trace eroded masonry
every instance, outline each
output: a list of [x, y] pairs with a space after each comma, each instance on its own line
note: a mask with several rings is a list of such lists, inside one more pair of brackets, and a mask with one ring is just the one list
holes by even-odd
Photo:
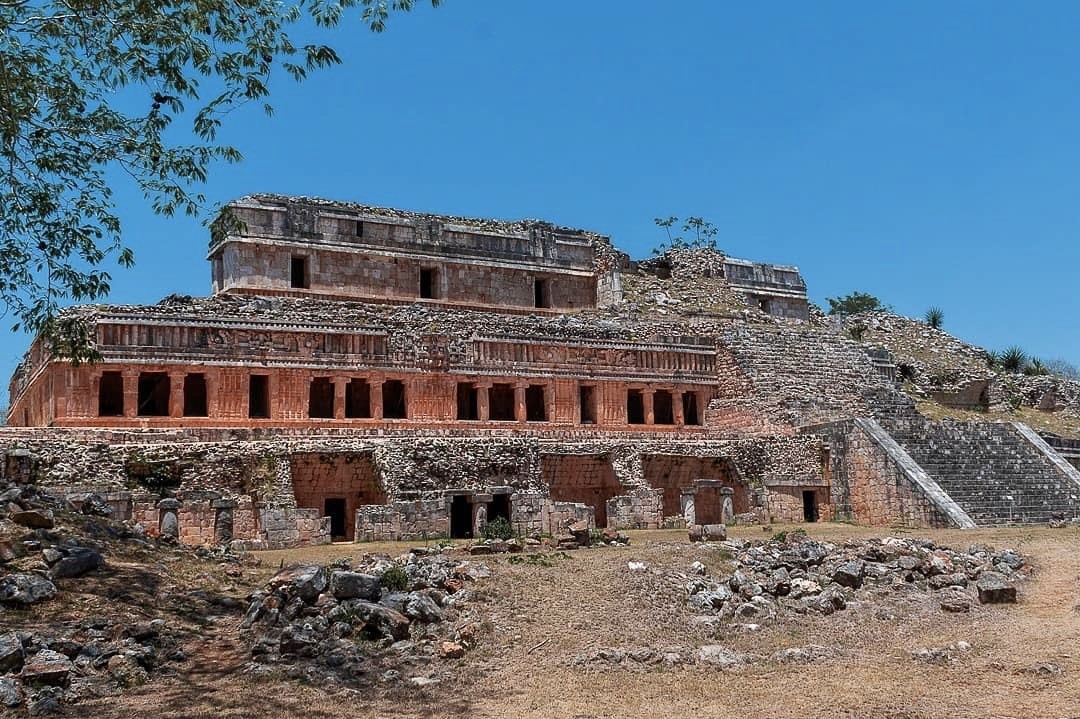
[[962, 526], [1076, 514], [1080, 473], [1024, 425], [935, 423], [924, 420], [900, 390], [888, 353], [872, 352], [813, 321], [798, 269], [732, 259], [710, 250], [680, 249], [634, 263], [602, 235], [536, 221], [505, 222], [438, 216], [311, 199], [258, 195], [231, 204], [244, 229], [211, 241], [212, 296], [205, 298], [171, 296], [154, 306], [81, 306], [67, 315], [86, 323], [102, 360], [74, 366], [36, 340], [11, 381], [4, 473], [65, 488], [75, 501], [89, 491], [103, 494], [118, 515], [197, 544], [239, 539], [256, 547], [347, 540], [475, 536], [479, 522], [504, 517], [520, 531], [558, 532], [571, 521], [621, 529], [744, 521], [814, 521], [840, 517], [863, 523]]

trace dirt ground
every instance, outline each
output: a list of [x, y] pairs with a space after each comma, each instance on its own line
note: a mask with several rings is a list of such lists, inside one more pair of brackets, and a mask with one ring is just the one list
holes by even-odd
[[[123, 697], [81, 703], [76, 710], [88, 716], [251, 717], [433, 716], [438, 717], [1053, 717], [1080, 716], [1080, 533], [1079, 529], [887, 530], [824, 523], [806, 526], [811, 537], [832, 541], [893, 534], [923, 537], [960, 549], [976, 542], [1020, 551], [1034, 564], [1033, 576], [1019, 585], [1019, 604], [978, 607], [969, 614], [945, 614], [932, 602], [900, 603], [884, 614], [869, 603], [827, 616], [803, 616], [749, 632], [710, 634], [692, 622], [684, 601], [654, 591], [625, 565], [635, 559], [652, 567], [683, 571], [697, 559], [715, 568], [722, 559], [686, 542], [684, 532], [635, 532], [630, 547], [583, 550], [545, 566], [509, 563], [506, 556], [480, 558], [492, 568], [494, 577], [474, 586], [474, 601], [483, 603], [485, 622], [480, 645], [460, 660], [435, 660], [420, 673], [441, 680], [424, 688], [406, 684], [384, 692], [320, 689], [294, 681], [241, 673], [248, 658], [232, 623], [222, 624], [189, 647], [191, 658], [176, 677], [161, 679]], [[630, 669], [573, 661], [600, 648], [696, 647], [713, 643], [767, 658], [752, 665], [724, 671], [700, 665]], [[340, 545], [261, 553], [262, 564], [252, 581], [266, 577], [283, 562], [328, 560], [370, 552], [401, 553], [408, 543], [372, 545]], [[785, 664], [767, 660], [770, 652], [810, 644], [829, 646], [838, 654], [809, 663]], [[912, 659], [912, 650], [949, 645], [962, 639], [973, 646], [953, 663], [929, 664]], [[783, 527], [773, 526], [767, 533], [758, 528], [735, 528], [733, 536], [764, 539]], [[1056, 665], [1060, 674], [1032, 671], [1040, 662]]]

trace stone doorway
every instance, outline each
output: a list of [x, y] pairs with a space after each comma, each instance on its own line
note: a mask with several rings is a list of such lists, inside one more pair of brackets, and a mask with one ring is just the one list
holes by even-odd
[[468, 496], [463, 494], [452, 495], [450, 507], [450, 538], [455, 539], [468, 539], [473, 537], [473, 517], [471, 503]]
[[350, 453], [298, 453], [290, 456], [290, 474], [297, 507], [317, 509], [333, 519], [327, 508], [327, 503], [334, 499], [343, 503], [341, 510], [342, 521], [340, 535], [336, 528], [332, 527], [332, 533], [335, 539], [354, 540], [356, 509], [361, 506], [387, 503], [387, 499], [379, 474], [370, 451]]
[[819, 517], [816, 491], [812, 490], [802, 490], [803, 510], [804, 521], [810, 523], [817, 522]]
[[494, 494], [488, 509], [488, 522], [500, 517], [504, 518], [509, 523], [511, 514], [510, 494]]
[[328, 497], [324, 501], [323, 516], [330, 517], [330, 530], [331, 536], [334, 541], [341, 541], [347, 539], [346, 524], [347, 526], [346, 509], [346, 499], [342, 497], [336, 497], [332, 498]]

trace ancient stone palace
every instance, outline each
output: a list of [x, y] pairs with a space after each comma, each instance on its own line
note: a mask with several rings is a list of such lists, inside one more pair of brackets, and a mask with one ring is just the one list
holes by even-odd
[[681, 248], [635, 263], [601, 234], [530, 220], [510, 222], [441, 216], [305, 198], [255, 195], [230, 203], [237, 230], [212, 239], [208, 253], [213, 293], [204, 299], [173, 295], [152, 306], [93, 305], [70, 308], [64, 317], [85, 324], [100, 360], [76, 365], [37, 339], [11, 380], [4, 473], [64, 487], [75, 500], [89, 492], [103, 494], [118, 514], [194, 543], [238, 540], [260, 547], [343, 540], [474, 536], [480, 523], [503, 517], [519, 531], [557, 532], [570, 521], [618, 529], [748, 521], [815, 521], [837, 517], [872, 524], [964, 526], [1005, 521], [1043, 521], [1055, 513], [1075, 514], [1080, 495], [1080, 473], [1024, 425], [936, 423], [922, 419], [901, 389], [888, 352], [869, 352], [813, 315], [797, 268], [738, 260], [709, 249]]

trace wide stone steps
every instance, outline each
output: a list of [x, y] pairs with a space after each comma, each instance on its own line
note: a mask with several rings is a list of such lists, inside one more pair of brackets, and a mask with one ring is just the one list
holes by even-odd
[[909, 454], [977, 524], [988, 526], [1015, 523], [1047, 523], [1054, 512], [1062, 512], [1069, 516], [1074, 515], [1080, 502], [1080, 488], [1014, 427], [1005, 423], [935, 423], [916, 421], [884, 423], [894, 438]]

